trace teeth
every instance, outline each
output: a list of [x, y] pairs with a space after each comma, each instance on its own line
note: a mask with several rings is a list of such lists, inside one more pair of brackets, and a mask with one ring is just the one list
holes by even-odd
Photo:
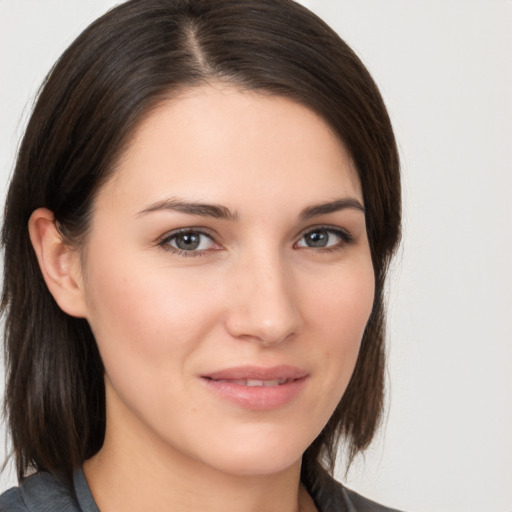
[[247, 380], [245, 384], [245, 385], [249, 387], [258, 386], [264, 386], [266, 387], [277, 386], [284, 383], [287, 379], [275, 379], [273, 380]]
[[250, 387], [269, 387], [281, 385], [289, 380], [285, 378], [280, 379], [267, 380], [249, 379], [235, 379], [231, 380], [223, 379], [219, 379], [218, 382], [224, 382], [239, 385]]
[[264, 386], [264, 381], [260, 380], [247, 380], [245, 384], [245, 385], [249, 387]]

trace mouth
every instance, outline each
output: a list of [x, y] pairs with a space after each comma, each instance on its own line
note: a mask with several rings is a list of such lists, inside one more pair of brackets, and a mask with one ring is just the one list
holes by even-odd
[[301, 393], [309, 376], [309, 372], [293, 366], [284, 365], [269, 368], [246, 366], [225, 369], [201, 376], [202, 379], [213, 392], [220, 398], [245, 409], [260, 411], [275, 409], [283, 407], [294, 401]]
[[226, 379], [210, 379], [220, 383], [223, 382], [229, 383], [242, 386], [253, 387], [273, 387], [282, 385], [292, 381], [294, 379], [276, 379], [270, 380], [248, 379], [238, 379], [234, 380]]

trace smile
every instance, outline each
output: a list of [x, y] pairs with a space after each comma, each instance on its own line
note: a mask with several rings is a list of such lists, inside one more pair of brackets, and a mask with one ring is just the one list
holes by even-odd
[[290, 381], [290, 379], [283, 379], [264, 380], [250, 379], [245, 380], [243, 379], [232, 380], [222, 379], [217, 379], [217, 382], [227, 382], [233, 384], [244, 386], [253, 387], [257, 387], [261, 386], [268, 387], [272, 387], [282, 385]]
[[294, 402], [301, 395], [309, 376], [309, 372], [293, 366], [283, 365], [269, 368], [249, 366], [230, 368], [218, 371], [202, 376], [202, 380], [215, 395], [222, 400], [228, 402], [237, 407], [254, 411], [265, 411], [282, 408]]

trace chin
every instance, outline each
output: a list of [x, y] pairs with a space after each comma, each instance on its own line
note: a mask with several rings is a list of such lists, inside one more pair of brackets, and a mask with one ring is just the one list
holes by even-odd
[[273, 443], [270, 444], [253, 442], [249, 439], [245, 443], [223, 447], [220, 453], [211, 453], [209, 458], [212, 461], [210, 465], [225, 473], [241, 476], [261, 476], [278, 474], [287, 470], [294, 466], [300, 466], [300, 462], [304, 451], [303, 446], [287, 445], [283, 442], [278, 447]]

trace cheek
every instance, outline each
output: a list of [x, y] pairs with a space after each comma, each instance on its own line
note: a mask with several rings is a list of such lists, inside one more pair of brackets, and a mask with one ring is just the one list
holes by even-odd
[[[117, 397], [132, 410], [143, 410], [148, 418], [164, 417], [171, 404], [183, 411], [194, 409], [193, 404], [187, 400], [187, 381], [182, 377], [189, 374], [193, 357], [215, 322], [216, 316], [216, 303], [211, 294], [204, 294], [204, 279], [199, 283], [184, 272], [172, 272], [131, 261], [124, 267], [105, 260], [93, 267], [90, 278], [91, 287], [88, 291], [89, 322], [99, 348], [108, 380]], [[136, 267], [141, 271], [132, 272]]]
[[310, 313], [319, 325], [331, 333], [330, 338], [348, 339], [360, 341], [373, 306], [375, 288], [373, 268], [370, 262], [364, 264], [347, 267], [338, 272], [333, 271], [331, 275], [316, 286], [316, 291], [309, 296]]
[[314, 358], [316, 352], [321, 351], [324, 360], [325, 386], [338, 390], [334, 397], [334, 402], [340, 399], [349, 381], [356, 363], [363, 334], [373, 307], [375, 286], [373, 268], [370, 263], [363, 265], [355, 266], [340, 273], [325, 282], [319, 291], [311, 297], [310, 307], [311, 323], [316, 326], [316, 335], [311, 339], [310, 357]]
[[96, 265], [90, 265], [93, 269], [88, 279], [92, 286], [87, 291], [88, 319], [100, 349], [107, 371], [109, 366], [125, 364], [129, 358], [133, 357], [141, 368], [144, 361], [152, 364], [162, 365], [174, 362], [194, 349], [203, 332], [209, 329], [216, 316], [215, 307], [216, 301], [212, 301], [212, 294], [204, 294], [204, 280], [182, 272], [173, 272], [131, 260], [122, 265], [104, 260]]

